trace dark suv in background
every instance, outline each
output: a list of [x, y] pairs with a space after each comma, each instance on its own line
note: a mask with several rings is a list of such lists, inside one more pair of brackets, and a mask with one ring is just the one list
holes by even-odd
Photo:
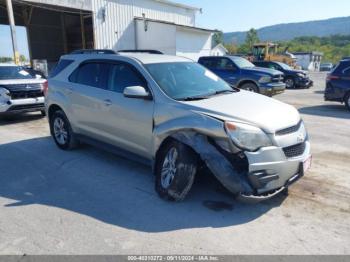
[[327, 77], [326, 83], [325, 98], [326, 101], [334, 101], [344, 103], [350, 111], [350, 59], [342, 60], [331, 72]]
[[242, 89], [270, 96], [285, 92], [285, 83], [283, 83], [284, 76], [282, 72], [276, 70], [256, 67], [256, 66], [246, 59], [236, 56], [211, 56], [207, 57], [201, 57], [198, 62], [219, 76], [230, 84]]
[[309, 88], [313, 86], [313, 82], [305, 71], [293, 69], [288, 65], [280, 62], [268, 61], [258, 61], [253, 63], [257, 66], [261, 67], [273, 69], [280, 71], [284, 73], [284, 81], [286, 84], [286, 88], [290, 89], [295, 88]]

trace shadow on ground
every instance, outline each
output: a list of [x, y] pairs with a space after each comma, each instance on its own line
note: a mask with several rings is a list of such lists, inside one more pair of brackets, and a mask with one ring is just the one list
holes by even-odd
[[230, 194], [226, 192], [210, 177], [205, 176], [196, 182], [186, 201], [179, 203], [172, 203], [160, 200], [154, 190], [154, 178], [149, 168], [94, 148], [86, 146], [78, 150], [68, 152], [60, 151], [53, 143], [50, 138], [47, 137], [0, 145], [0, 197], [5, 205], [0, 207], [3, 214], [8, 209], [37, 204], [63, 209], [96, 219], [117, 226], [144, 232], [163, 232], [182, 229], [210, 227], [217, 228], [249, 223], [283, 202], [284, 197], [279, 197], [261, 204], [251, 205], [235, 202]]
[[0, 116], [0, 126], [10, 125], [15, 124], [28, 122], [38, 120], [43, 118], [43, 117], [40, 112], [39, 113], [35, 113], [19, 114], [15, 114], [4, 116]]
[[314, 106], [299, 108], [299, 112], [302, 114], [313, 115], [327, 117], [341, 118], [346, 119], [350, 119], [350, 111], [343, 105], [339, 104], [336, 105], [324, 105]]

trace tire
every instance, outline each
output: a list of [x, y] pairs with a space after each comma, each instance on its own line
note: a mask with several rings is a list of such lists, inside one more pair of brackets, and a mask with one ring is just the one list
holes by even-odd
[[46, 115], [46, 114], [45, 110], [42, 110], [40, 111], [42, 116], [45, 117]]
[[296, 88], [295, 81], [292, 77], [287, 77], [285, 81], [286, 85], [286, 88], [289, 89], [294, 89]]
[[198, 158], [195, 152], [189, 147], [177, 141], [171, 141], [162, 148], [158, 154], [155, 171], [156, 175], [155, 190], [161, 198], [171, 201], [183, 201], [192, 187], [197, 170], [198, 164]]
[[77, 147], [78, 145], [78, 141], [75, 136], [73, 132], [70, 124], [68, 119], [63, 111], [59, 110], [55, 112], [54, 112], [51, 118], [50, 119], [50, 128], [51, 134], [56, 144], [60, 149], [65, 150], [71, 150]]
[[344, 102], [348, 110], [350, 110], [350, 92], [349, 92], [345, 95]]
[[243, 84], [240, 88], [244, 90], [249, 91], [256, 93], [259, 93], [259, 90], [257, 86], [253, 83], [247, 83]]

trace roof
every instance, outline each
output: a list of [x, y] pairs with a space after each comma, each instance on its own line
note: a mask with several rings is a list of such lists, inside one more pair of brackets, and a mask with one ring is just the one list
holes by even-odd
[[227, 54], [228, 52], [228, 51], [223, 44], [219, 43], [221, 44], [219, 44], [214, 47], [213, 46], [213, 50], [219, 48], [223, 49]]
[[165, 63], [176, 62], [192, 62], [192, 60], [182, 57], [177, 56], [163, 55], [154, 54], [138, 53], [122, 53], [121, 56], [124, 56], [134, 58], [145, 64]]
[[185, 28], [190, 30], [201, 31], [211, 33], [219, 32], [218, 30], [214, 30], [203, 28], [196, 27], [184, 25], [178, 24], [172, 22], [162, 21], [164, 20], [150, 19], [146, 18], [146, 19], [142, 17], [136, 17], [133, 19], [143, 21], [147, 21], [159, 23], [164, 24], [173, 25], [179, 27]]
[[142, 53], [120, 53], [118, 54], [69, 54], [62, 56], [62, 58], [69, 59], [85, 60], [96, 59], [108, 59], [112, 60], [114, 59], [118, 59], [118, 57], [126, 57], [135, 59], [139, 61], [144, 64], [168, 63], [175, 62], [193, 62], [193, 61], [187, 58], [177, 56], [165, 55], [154, 54]]
[[177, 3], [172, 1], [164, 0], [154, 0], [154, 1], [162, 3], [169, 5], [183, 8], [197, 11], [201, 11], [201, 8], [195, 7], [188, 5]]

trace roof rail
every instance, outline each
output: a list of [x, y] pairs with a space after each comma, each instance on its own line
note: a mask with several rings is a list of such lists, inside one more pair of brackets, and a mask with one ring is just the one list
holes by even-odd
[[141, 53], [156, 54], [162, 55], [164, 54], [160, 51], [156, 50], [118, 50], [118, 53]]
[[110, 49], [79, 49], [81, 50], [76, 50], [70, 53], [71, 54], [117, 54], [114, 50]]

